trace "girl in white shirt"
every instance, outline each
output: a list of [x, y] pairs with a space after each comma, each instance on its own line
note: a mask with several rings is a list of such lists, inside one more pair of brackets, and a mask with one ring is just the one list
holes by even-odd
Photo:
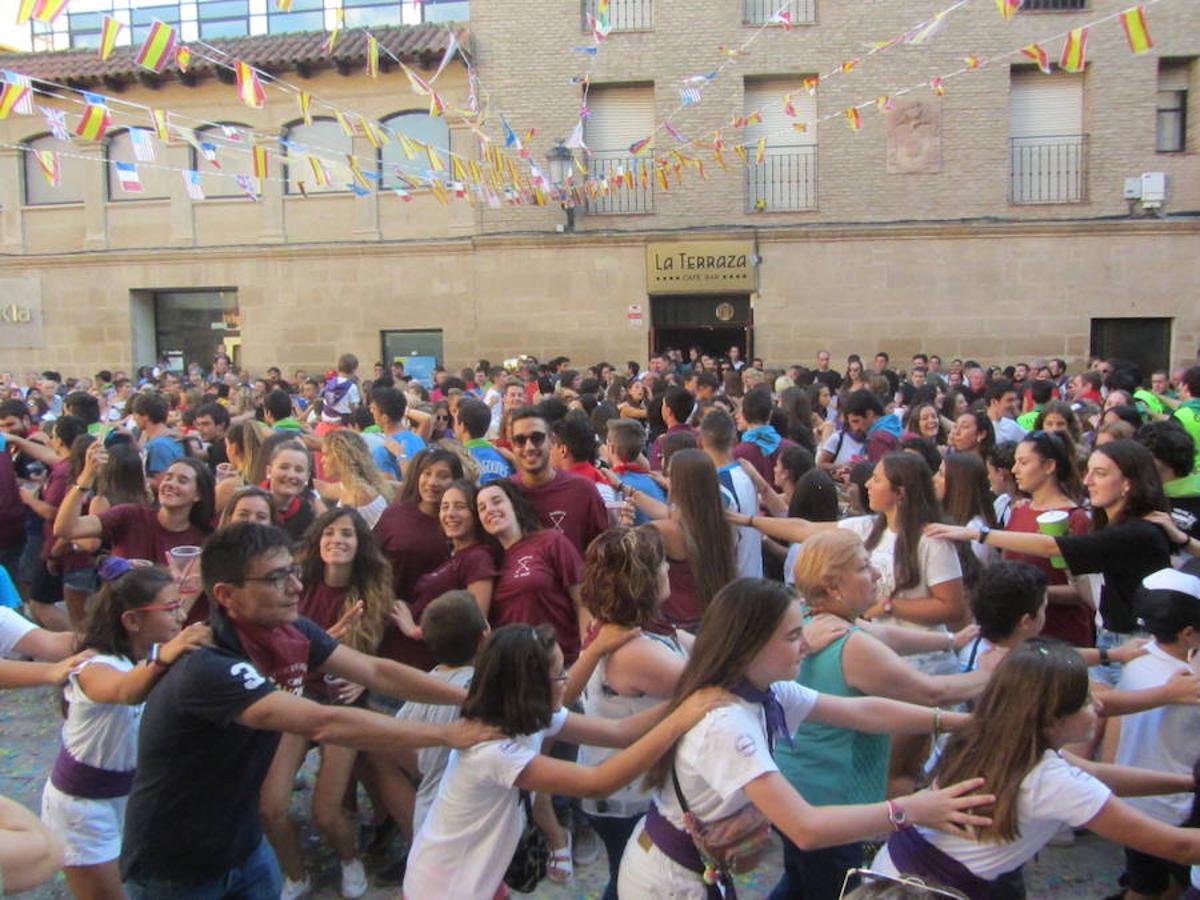
[[[550, 627], [512, 624], [496, 629], [483, 650], [461, 716], [498, 727], [508, 736], [450, 754], [435, 802], [416, 835], [409, 854], [403, 892], [409, 900], [439, 896], [489, 899], [508, 895], [502, 880], [518, 843], [524, 823], [519, 794], [524, 791], [563, 796], [604, 797], [635, 779], [684, 732], [728, 697], [722, 691], [705, 691], [688, 698], [663, 720], [665, 704], [621, 720], [598, 719], [568, 712], [561, 703], [568, 676], [563, 672], [563, 655]], [[593, 768], [541, 755], [542, 740], [556, 736], [575, 743], [630, 747]]]
[[180, 655], [212, 640], [209, 626], [200, 622], [180, 631], [186, 612], [173, 576], [158, 567], [135, 567], [120, 557], [111, 557], [100, 566], [102, 584], [80, 645], [98, 652], [71, 675], [63, 693], [68, 706], [59, 755], [43, 791], [42, 818], [66, 843], [65, 874], [73, 895], [98, 900], [121, 900], [125, 897], [118, 868], [125, 808], [137, 757], [137, 740], [143, 702], [159, 677]]
[[[878, 698], [845, 698], [819, 694], [794, 682], [807, 647], [803, 637], [804, 618], [799, 603], [783, 585], [759, 579], [738, 579], [720, 591], [706, 610], [690, 657], [675, 689], [675, 703], [701, 687], [720, 686], [731, 690], [739, 700], [709, 714], [677, 742], [649, 771], [645, 784], [653, 790], [651, 810], [633, 832], [620, 865], [619, 894], [626, 897], [704, 898], [717, 895], [714, 880], [727, 881], [728, 871], [702, 856], [687, 829], [682, 799], [693, 818], [707, 828], [740, 820], [739, 834], [759, 836], [746, 842], [760, 851], [772, 825], [805, 850], [840, 845], [882, 834], [907, 821], [964, 834], [964, 826], [991, 821], [969, 813], [969, 808], [994, 801], [989, 795], [965, 796], [983, 782], [972, 778], [942, 790], [926, 791], [889, 801], [856, 805], [810, 806], [779, 772], [770, 754], [775, 741], [787, 741], [805, 718], [845, 728], [896, 733], [927, 733], [939, 724], [959, 728], [968, 717]], [[740, 871], [752, 868], [760, 854], [748, 851]]]
[[1200, 831], [1160, 823], [1112, 795], [1145, 795], [1192, 790], [1192, 776], [1092, 763], [1061, 751], [1062, 745], [1090, 740], [1098, 720], [1089, 693], [1087, 665], [1078, 653], [1063, 643], [1033, 638], [1007, 653], [978, 702], [972, 722], [950, 739], [933, 773], [935, 782], [951, 782], [967, 773], [982, 775], [998, 799], [990, 811], [993, 823], [974, 834], [938, 834], [920, 826], [897, 832], [875, 858], [872, 868], [885, 874], [905, 873], [964, 892], [968, 897], [1023, 896], [1020, 867], [1041, 850], [1063, 825], [1087, 828], [1109, 840], [1184, 864], [1200, 863]]

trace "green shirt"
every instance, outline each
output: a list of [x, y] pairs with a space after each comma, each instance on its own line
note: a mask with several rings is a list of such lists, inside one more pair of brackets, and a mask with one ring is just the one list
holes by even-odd
[[1036, 421], [1041, 412], [1041, 407], [1038, 406], [1033, 409], [1019, 416], [1017, 420], [1018, 424], [1028, 432], [1035, 430]]
[[273, 425], [274, 430], [279, 431], [303, 431], [303, 425], [294, 417], [289, 416], [282, 419], [277, 420]]
[[1194, 440], [1197, 450], [1194, 462], [1194, 470], [1200, 470], [1200, 400], [1193, 399], [1184, 401], [1174, 414], [1174, 418], [1178, 419]]

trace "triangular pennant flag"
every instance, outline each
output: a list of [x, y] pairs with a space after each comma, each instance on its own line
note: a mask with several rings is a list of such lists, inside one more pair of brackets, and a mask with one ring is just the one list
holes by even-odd
[[820, 76], [810, 76], [803, 79], [803, 86], [810, 96], [815, 96], [818, 86], [819, 86]]
[[24, 24], [30, 20], [37, 4], [37, 0], [20, 0], [17, 13], [15, 24], [20, 25]]
[[33, 92], [33, 86], [30, 77], [11, 71], [3, 70], [3, 79], [5, 83], [28, 89], [28, 91], [20, 94], [15, 100], [12, 111], [22, 115], [34, 115]]
[[876, 107], [877, 111], [885, 111], [894, 108], [894, 104], [891, 97], [888, 95], [881, 95], [876, 100]]
[[187, 73], [191, 64], [192, 54], [191, 50], [187, 47], [182, 45], [178, 45], [175, 52], [176, 63], [181, 72]]
[[904, 41], [909, 44], [918, 45], [924, 44], [940, 30], [944, 21], [945, 11], [934, 14], [934, 17], [911, 31], [904, 36]]
[[1088, 27], [1075, 28], [1069, 32], [1065, 41], [1059, 65], [1065, 72], [1076, 73], [1084, 71], [1086, 64], [1086, 49], [1088, 34]]
[[124, 26], [122, 22], [112, 16], [105, 15], [103, 19], [100, 43], [98, 49], [98, 58], [103, 61], [108, 59], [116, 45], [120, 33]]
[[290, 12], [292, 8], [293, 0], [276, 0], [276, 7], [279, 12]]
[[61, 162], [58, 154], [51, 150], [36, 150], [32, 151], [41, 172], [51, 187], [58, 187], [61, 183]]
[[844, 74], [851, 72], [856, 67], [861, 60], [857, 58], [855, 58], [842, 63], [839, 70]]
[[255, 179], [249, 175], [236, 175], [235, 180], [239, 187], [248, 198], [255, 201], [259, 200], [259, 194], [258, 185]]
[[767, 138], [765, 135], [759, 138], [757, 145], [755, 157], [755, 164], [760, 165], [764, 162], [767, 148]]
[[148, 34], [142, 46], [135, 59], [136, 65], [160, 74], [164, 68], [174, 55], [176, 44], [176, 30], [171, 26], [163, 22], [156, 20], [152, 25]]
[[318, 187], [325, 187], [329, 186], [331, 182], [328, 171], [320, 160], [314, 156], [309, 156], [308, 160], [314, 175], [314, 181]]
[[434, 171], [445, 171], [445, 165], [435, 148], [431, 145], [426, 145], [425, 150], [431, 166]]
[[945, 96], [946, 91], [944, 85], [943, 79], [939, 77], [933, 77], [929, 83], [934, 95], [940, 97]]
[[335, 13], [335, 27], [330, 31], [324, 44], [323, 49], [326, 55], [332, 55], [337, 43], [340, 32], [344, 25], [344, 8], [338, 7]]
[[358, 133], [356, 128], [346, 116], [338, 109], [334, 109], [334, 116], [345, 134], [350, 137], [355, 137]]
[[1035, 42], [1020, 49], [1021, 54], [1033, 60], [1037, 63], [1039, 70], [1046, 74], [1051, 74], [1051, 66], [1048, 54], [1045, 49]]
[[456, 34], [453, 30], [449, 30], [449, 38], [446, 50], [439, 65], [429, 80], [430, 85], [434, 84], [449, 63], [459, 51], [459, 47]]
[[1131, 51], [1135, 55], [1145, 53], [1154, 47], [1154, 43], [1149, 32], [1143, 5], [1138, 5], [1120, 13], [1121, 22]]
[[982, 61], [977, 55], [970, 54], [962, 60], [968, 69], [977, 69], [982, 65]]
[[218, 151], [214, 144], [207, 142], [201, 142], [199, 146], [200, 151], [204, 158], [214, 166], [214, 168], [220, 169], [221, 167], [218, 157]]
[[582, 119], [577, 122], [570, 135], [564, 143], [565, 146], [571, 149], [580, 149], [586, 152], [591, 152], [584, 141], [584, 124]]
[[249, 107], [260, 109], [265, 106], [266, 99], [265, 90], [259, 79], [258, 74], [254, 67], [240, 60], [235, 62], [235, 68], [237, 76], [237, 90], [239, 98]]

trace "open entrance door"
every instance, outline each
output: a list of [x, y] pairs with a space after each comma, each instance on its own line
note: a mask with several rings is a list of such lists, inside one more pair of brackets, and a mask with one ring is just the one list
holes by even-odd
[[651, 351], [657, 352], [670, 348], [685, 350], [695, 345], [704, 353], [719, 357], [728, 356], [731, 346], [739, 347], [742, 360], [753, 357], [753, 332], [752, 311], [749, 295], [653, 295], [650, 299], [651, 325]]

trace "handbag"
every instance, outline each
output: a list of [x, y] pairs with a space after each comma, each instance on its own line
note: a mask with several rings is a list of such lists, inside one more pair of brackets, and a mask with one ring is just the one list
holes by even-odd
[[759, 865], [770, 847], [770, 822], [753, 804], [748, 804], [732, 814], [710, 822], [701, 822], [690, 809], [682, 791], [673, 765], [672, 780], [676, 796], [684, 816], [685, 828], [699, 852], [705, 868], [704, 879], [709, 884], [752, 871]]
[[534, 822], [529, 791], [520, 790], [520, 799], [525, 811], [525, 823], [512, 859], [504, 876], [504, 883], [511, 889], [520, 893], [531, 893], [546, 875], [548, 870], [550, 851], [546, 838]]

